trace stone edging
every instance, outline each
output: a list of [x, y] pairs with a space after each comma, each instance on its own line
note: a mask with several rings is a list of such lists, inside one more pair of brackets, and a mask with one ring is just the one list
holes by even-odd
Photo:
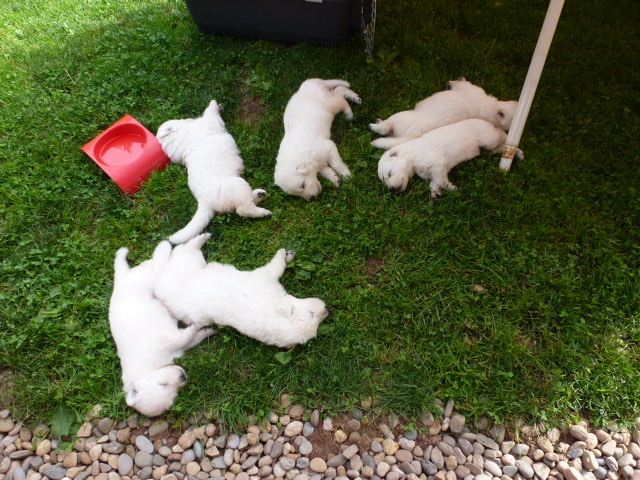
[[371, 423], [359, 414], [338, 418], [322, 417], [318, 410], [307, 412], [299, 405], [287, 405], [282, 417], [274, 413], [261, 425], [249, 425], [243, 433], [223, 433], [215, 423], [196, 424], [183, 431], [172, 431], [165, 419], [140, 421], [136, 415], [127, 421], [116, 422], [108, 418], [85, 422], [76, 433], [77, 439], [71, 449], [62, 449], [58, 441], [50, 439], [50, 426], [40, 425], [32, 431], [12, 419], [9, 410], [0, 411], [0, 480], [275, 480], [370, 479], [401, 480], [640, 480], [640, 421], [631, 430], [591, 429], [585, 421], [572, 426], [563, 433], [554, 428], [542, 434], [530, 427], [522, 427], [528, 440], [513, 439], [503, 426], [495, 426], [487, 430], [488, 422], [479, 421], [470, 429], [464, 416], [453, 413], [453, 403], [449, 401], [440, 420], [428, 415], [423, 418], [420, 433], [398, 426], [394, 415], [385, 423]]

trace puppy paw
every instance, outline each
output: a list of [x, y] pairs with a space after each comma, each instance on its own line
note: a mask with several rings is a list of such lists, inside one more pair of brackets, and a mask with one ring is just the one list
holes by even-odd
[[519, 148], [516, 148], [516, 152], [515, 155], [519, 160], [523, 160], [524, 159], [524, 155], [523, 151]]
[[200, 332], [207, 337], [214, 335], [218, 333], [218, 329], [209, 326], [205, 326], [200, 329]]
[[355, 103], [359, 105], [362, 104], [362, 98], [357, 95], [350, 97], [350, 100]]
[[262, 199], [266, 197], [267, 195], [267, 194], [266, 190], [262, 189], [255, 189], [257, 190], [253, 190], [253, 195], [255, 199]]
[[296, 252], [292, 250], [288, 250], [287, 252], [286, 250], [285, 259], [286, 263], [289, 263], [293, 261], [295, 257], [296, 253]]

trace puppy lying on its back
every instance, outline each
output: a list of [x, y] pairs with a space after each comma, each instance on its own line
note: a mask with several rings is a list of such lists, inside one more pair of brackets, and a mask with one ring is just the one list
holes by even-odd
[[275, 183], [287, 193], [312, 200], [320, 194], [322, 187], [317, 177], [318, 173], [338, 186], [340, 181], [339, 176], [348, 177], [352, 174], [342, 159], [335, 144], [330, 138], [333, 119], [338, 112], [343, 112], [350, 121], [354, 116], [346, 98], [358, 104], [362, 103], [360, 97], [349, 89], [349, 83], [341, 80], [310, 79], [305, 81], [288, 102], [284, 115], [285, 134], [280, 146], [275, 169]]
[[[393, 192], [401, 192], [406, 189], [410, 178], [415, 174], [424, 179], [431, 179], [430, 187], [433, 198], [439, 196], [442, 189], [453, 190], [458, 188], [448, 180], [448, 172], [458, 164], [476, 157], [485, 149], [498, 153], [502, 152], [506, 138], [506, 133], [485, 120], [477, 119], [468, 119], [453, 124], [444, 126], [431, 131], [416, 139], [399, 144], [383, 154], [378, 165], [378, 176]], [[518, 158], [523, 158], [522, 150], [517, 149]]]
[[268, 344], [286, 348], [305, 343], [316, 335], [318, 325], [328, 314], [323, 301], [317, 298], [300, 299], [288, 294], [279, 281], [287, 265], [293, 258], [294, 253], [280, 249], [269, 263], [253, 271], [241, 271], [230, 265], [211, 262], [207, 264], [200, 249], [210, 235], [202, 234], [187, 242], [174, 248], [166, 265], [161, 269], [154, 286], [154, 293], [176, 317], [186, 323], [202, 327], [212, 323], [230, 326], [248, 336]]
[[186, 379], [185, 371], [181, 367], [172, 364], [174, 358], [181, 357], [186, 350], [196, 345], [205, 338], [215, 333], [215, 329], [193, 326], [183, 329], [178, 328], [178, 322], [161, 302], [154, 297], [152, 289], [158, 266], [167, 262], [171, 249], [170, 245], [165, 242], [157, 247], [152, 258], [131, 269], [126, 260], [128, 249], [122, 248], [117, 251], [114, 264], [115, 271], [113, 292], [110, 300], [109, 319], [111, 332], [116, 344], [122, 370], [122, 377], [127, 404], [143, 414], [151, 417], [159, 415], [171, 407], [180, 387], [184, 386]]
[[489, 95], [481, 88], [463, 79], [448, 82], [447, 86], [448, 90], [438, 92], [416, 104], [414, 109], [397, 113], [385, 120], [370, 124], [370, 129], [381, 135], [389, 135], [388, 137], [375, 139], [372, 143], [373, 146], [387, 149], [406, 141], [416, 138], [436, 128], [470, 118], [480, 118], [492, 123], [495, 127], [508, 131], [512, 121], [518, 101], [500, 101]]
[[204, 230], [213, 216], [234, 211], [239, 215], [245, 217], [271, 217], [271, 211], [256, 206], [266, 195], [266, 191], [261, 189], [252, 190], [248, 183], [241, 177], [244, 169], [244, 164], [235, 141], [227, 131], [220, 114], [220, 108], [216, 101], [212, 100], [202, 117], [191, 119], [171, 120], [164, 123], [158, 128], [157, 137], [165, 152], [174, 163], [182, 163], [187, 167], [189, 186], [198, 203], [197, 211], [191, 221], [182, 229], [168, 238], [174, 244], [185, 242]]

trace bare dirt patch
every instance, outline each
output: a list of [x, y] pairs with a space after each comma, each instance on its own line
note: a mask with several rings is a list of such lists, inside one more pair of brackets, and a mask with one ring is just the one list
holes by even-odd
[[367, 270], [370, 276], [376, 277], [379, 271], [385, 264], [384, 260], [371, 256], [367, 256], [365, 261]]
[[264, 112], [266, 111], [266, 107], [264, 106], [262, 97], [254, 97], [248, 94], [246, 94], [242, 97], [239, 112], [241, 120], [254, 124], [259, 123], [264, 117]]

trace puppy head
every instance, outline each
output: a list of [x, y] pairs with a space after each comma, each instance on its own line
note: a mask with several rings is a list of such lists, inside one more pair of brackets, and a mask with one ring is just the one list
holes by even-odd
[[278, 313], [289, 319], [305, 323], [311, 323], [316, 325], [323, 321], [328, 315], [328, 311], [325, 304], [321, 299], [313, 297], [300, 299], [288, 294], [280, 304], [277, 309]]
[[314, 200], [318, 197], [322, 190], [321, 184], [317, 178], [317, 173], [305, 163], [296, 166], [294, 170], [287, 170], [276, 165], [275, 178], [275, 183], [286, 192], [292, 195], [301, 197], [309, 201]]
[[160, 125], [156, 134], [156, 136], [163, 149], [173, 163], [183, 163], [179, 138], [179, 133], [178, 133], [183, 126], [186, 120], [169, 120]]
[[159, 416], [166, 411], [172, 406], [179, 389], [186, 384], [186, 375], [184, 369], [176, 365], [168, 365], [153, 371], [144, 377], [136, 380], [125, 386], [126, 398], [127, 405], [134, 408], [139, 412], [149, 417]]
[[326, 307], [325, 302], [318, 298], [312, 297], [303, 299], [303, 304], [311, 316], [311, 318], [319, 323], [325, 319], [328, 316], [329, 312]]
[[179, 127], [181, 120], [169, 120], [160, 125], [156, 134], [157, 139], [162, 140], [166, 139], [175, 134]]
[[411, 160], [406, 157], [401, 155], [397, 150], [391, 149], [383, 154], [379, 161], [378, 168], [378, 176], [394, 193], [398, 193], [402, 192], [407, 188], [409, 180], [414, 174], [413, 166]]
[[497, 113], [498, 117], [498, 121], [503, 130], [508, 131], [511, 125], [518, 103], [517, 101], [498, 101], [498, 108]]

